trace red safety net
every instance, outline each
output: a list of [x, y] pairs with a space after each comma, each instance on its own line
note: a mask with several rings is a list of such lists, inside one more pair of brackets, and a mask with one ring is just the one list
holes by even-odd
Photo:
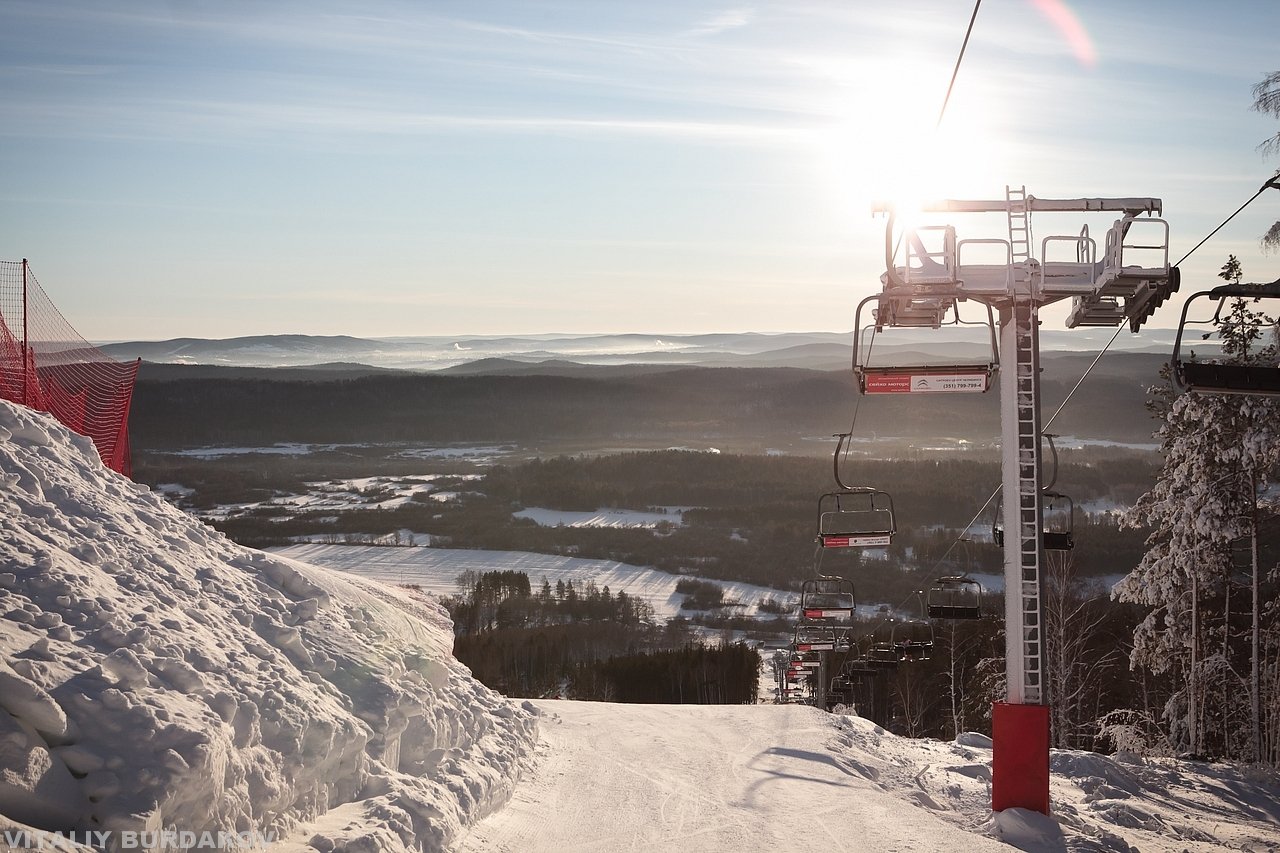
[[0, 261], [0, 398], [50, 413], [65, 426], [92, 439], [105, 466], [127, 476], [131, 475], [131, 459], [128, 434], [128, 418], [139, 362], [122, 363], [111, 358], [86, 341], [67, 322], [36, 281], [26, 260], [20, 262]]

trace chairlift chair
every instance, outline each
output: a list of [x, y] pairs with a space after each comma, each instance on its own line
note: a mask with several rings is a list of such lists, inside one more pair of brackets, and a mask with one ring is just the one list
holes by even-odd
[[933, 629], [930, 622], [923, 620], [914, 619], [893, 622], [891, 641], [901, 661], [926, 661], [931, 655], [934, 645]]
[[867, 649], [866, 658], [871, 665], [880, 668], [896, 668], [897, 664], [904, 660], [902, 653], [897, 641], [903, 640], [904, 634], [895, 635], [895, 631], [897, 620], [890, 617], [882, 620], [874, 627], [871, 634], [867, 638], [869, 642]]
[[869, 488], [860, 488], [824, 494], [818, 501], [818, 541], [823, 548], [866, 547], [880, 547], [890, 545], [896, 529], [892, 498], [888, 493]]
[[834, 706], [843, 705], [847, 708], [855, 709], [866, 704], [868, 691], [872, 689], [875, 681], [881, 670], [874, 667], [864, 659], [852, 659], [845, 661], [830, 682], [828, 693], [828, 705], [830, 710], [837, 710]]
[[978, 581], [967, 575], [939, 577], [928, 591], [926, 611], [930, 619], [971, 620], [981, 619], [982, 586]]
[[1041, 496], [1042, 532], [1044, 549], [1055, 551], [1068, 551], [1073, 549], [1074, 545], [1073, 533], [1074, 505], [1071, 497], [1055, 492], [1043, 492]]
[[865, 659], [868, 665], [876, 670], [891, 669], [896, 669], [901, 659], [897, 650], [889, 639], [885, 641], [873, 642], [868, 647]]
[[849, 644], [846, 630], [838, 630], [833, 624], [826, 622], [815, 622], [804, 621], [797, 625], [793, 634], [793, 648], [798, 652], [821, 651], [837, 651], [847, 649]]
[[820, 667], [822, 658], [820, 651], [802, 651], [798, 650], [791, 653], [788, 666], [789, 670], [815, 670]]
[[[1170, 363], [1170, 372], [1174, 384], [1180, 391], [1211, 394], [1251, 394], [1271, 396], [1280, 395], [1280, 364], [1240, 364], [1197, 360], [1190, 352], [1183, 353], [1183, 340], [1185, 332], [1197, 323], [1188, 320], [1188, 313], [1194, 300], [1204, 297], [1218, 303], [1211, 322], [1216, 323], [1227, 298], [1280, 301], [1280, 281], [1268, 284], [1228, 284], [1193, 294], [1184, 305]], [[1265, 331], [1262, 326], [1274, 324], [1274, 316], [1257, 320], [1259, 331]]]
[[985, 305], [986, 319], [981, 324], [989, 328], [990, 354], [986, 360], [935, 364], [870, 365], [870, 345], [864, 350], [862, 338], [863, 307], [875, 301], [873, 329], [878, 332], [887, 327], [918, 327], [939, 328], [944, 325], [970, 324], [960, 319], [957, 296], [942, 293], [924, 296], [914, 292], [896, 293], [887, 291], [869, 296], [860, 302], [855, 313], [855, 337], [853, 349], [853, 369], [861, 394], [889, 393], [985, 392], [989, 389], [992, 377], [999, 365], [996, 325], [992, 309]]
[[803, 580], [801, 590], [800, 612], [802, 619], [810, 621], [829, 621], [850, 622], [856, 607], [855, 589], [852, 582], [840, 577], [825, 576]]
[[852, 680], [863, 678], [870, 678], [875, 676], [877, 672], [876, 668], [872, 666], [868, 659], [864, 657], [856, 657], [844, 661], [839, 670], [841, 675]]
[[[1073, 524], [1074, 520], [1074, 505], [1071, 498], [1060, 493], [1046, 491], [1041, 493], [1041, 509], [1042, 537], [1045, 550], [1056, 551], [1068, 551], [1074, 548]], [[996, 501], [992, 522], [992, 539], [996, 546], [1004, 547], [1004, 529], [1005, 531], [1002, 494]]]

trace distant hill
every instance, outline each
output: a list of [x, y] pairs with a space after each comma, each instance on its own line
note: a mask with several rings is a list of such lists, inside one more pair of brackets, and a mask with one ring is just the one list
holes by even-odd
[[151, 362], [234, 364], [246, 366], [272, 366], [293, 365], [304, 359], [310, 363], [334, 361], [336, 355], [367, 352], [383, 345], [375, 341], [347, 336], [319, 336], [286, 334], [241, 337], [219, 340], [192, 338], [179, 338], [162, 341], [103, 344], [99, 349], [114, 358], [128, 360], [139, 358]]
[[143, 382], [206, 379], [267, 379], [273, 381], [322, 381], [351, 378], [369, 375], [403, 373], [404, 371], [355, 363], [332, 363], [290, 367], [252, 367], [192, 364], [155, 363], [144, 360], [139, 369], [139, 380]]
[[[855, 431], [864, 436], [961, 439], [992, 447], [1000, 432], [997, 393], [944, 395], [877, 395], [858, 399], [851, 372], [786, 368], [727, 368], [491, 363], [470, 374], [246, 369], [144, 366], [135, 394], [130, 426], [136, 450], [226, 445], [266, 445], [282, 442], [343, 443], [444, 442], [563, 444], [760, 446], [812, 452], [833, 433], [847, 430], [857, 411]], [[1116, 352], [1105, 357], [1053, 426], [1054, 433], [1129, 443], [1150, 444], [1153, 425], [1144, 407], [1148, 387], [1157, 382], [1161, 356]], [[1042, 396], [1046, 420], [1075, 385], [1091, 357], [1055, 354], [1045, 357]]]
[[439, 370], [440, 374], [459, 376], [489, 375], [494, 376], [571, 376], [601, 378], [637, 376], [643, 374], [662, 373], [685, 369], [685, 365], [647, 364], [591, 365], [560, 359], [550, 359], [535, 361], [523, 361], [511, 359], [489, 358], [461, 364]]
[[[850, 365], [853, 342], [852, 332], [811, 332], [778, 334], [728, 333], [697, 335], [651, 335], [629, 334], [365, 338], [346, 336], [268, 335], [217, 340], [184, 338], [162, 341], [103, 344], [104, 352], [123, 361], [141, 358], [150, 363], [197, 364], [248, 367], [296, 367], [356, 364], [385, 369], [436, 370], [459, 368], [455, 372], [481, 373], [518, 371], [516, 364], [542, 363], [542, 371], [564, 372], [567, 364], [606, 366], [647, 365], [722, 367], [789, 367], [820, 370], [840, 370]], [[873, 361], [900, 359], [919, 363], [923, 353], [928, 360], [989, 359], [990, 348], [982, 326], [967, 326], [958, 334], [956, 329], [897, 329], [862, 338], [864, 345], [873, 340]], [[1111, 329], [1041, 330], [1042, 352], [1095, 352], [1111, 339]], [[1145, 330], [1141, 336], [1122, 334], [1111, 347], [1114, 352], [1169, 353], [1173, 342], [1171, 330]]]

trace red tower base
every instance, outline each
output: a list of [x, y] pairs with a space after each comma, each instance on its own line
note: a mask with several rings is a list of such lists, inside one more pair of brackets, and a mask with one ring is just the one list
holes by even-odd
[[1002, 811], [1009, 808], [1023, 808], [1049, 815], [1049, 762], [1050, 722], [1048, 705], [1028, 704], [1010, 704], [993, 702], [993, 756], [992, 811]]

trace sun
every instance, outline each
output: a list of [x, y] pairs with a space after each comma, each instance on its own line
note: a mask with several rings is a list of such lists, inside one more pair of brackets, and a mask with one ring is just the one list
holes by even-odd
[[[865, 78], [862, 85], [848, 87], [844, 102], [828, 105], [831, 118], [815, 133], [815, 177], [841, 217], [867, 219], [874, 204], [892, 204], [899, 220], [914, 219], [929, 201], [945, 198], [988, 198], [998, 196], [1008, 182], [1009, 147], [1000, 133], [999, 111], [974, 95], [953, 101], [939, 125], [938, 114], [943, 93], [938, 90], [938, 75], [908, 62], [895, 73], [893, 83], [877, 84], [873, 75]], [[930, 92], [928, 99], [914, 93]]]

